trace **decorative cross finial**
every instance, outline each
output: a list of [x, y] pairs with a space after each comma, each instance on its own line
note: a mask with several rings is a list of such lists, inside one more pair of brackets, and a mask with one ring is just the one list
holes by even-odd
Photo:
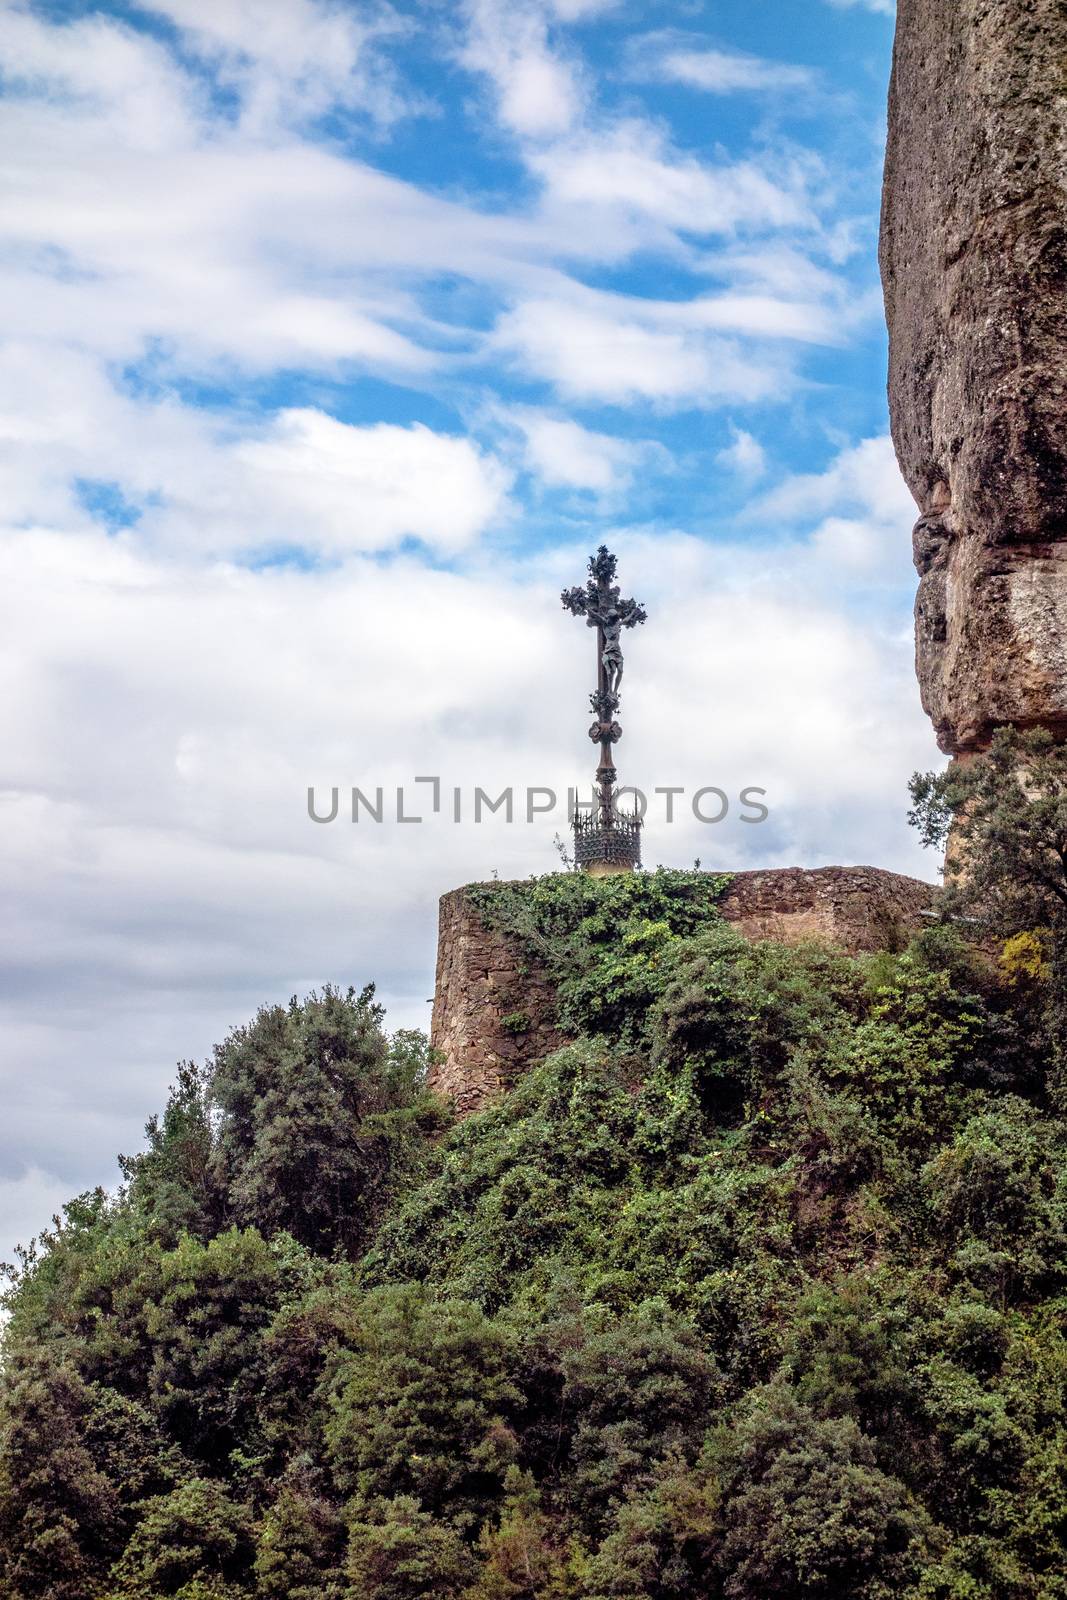
[[600, 814], [597, 829], [591, 830], [576, 817], [576, 855], [580, 865], [584, 856], [599, 848], [603, 862], [625, 867], [636, 865], [639, 859], [636, 819], [620, 819], [616, 806], [615, 789], [617, 774], [611, 749], [623, 732], [615, 716], [619, 708], [624, 659], [621, 644], [621, 630], [646, 622], [647, 612], [634, 599], [621, 599], [619, 586], [614, 582], [618, 560], [603, 544], [589, 562], [587, 584], [562, 591], [562, 607], [597, 629], [597, 689], [589, 698], [595, 719], [589, 730], [589, 738], [600, 747], [600, 762], [596, 771]]

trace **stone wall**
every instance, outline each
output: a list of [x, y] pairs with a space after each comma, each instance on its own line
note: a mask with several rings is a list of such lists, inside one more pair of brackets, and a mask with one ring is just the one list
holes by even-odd
[[983, 749], [997, 724], [1041, 725], [1067, 737], [1067, 156], [1067, 5], [1058, 0], [898, 0], [883, 199], [881, 262], [890, 345], [889, 402], [893, 437], [901, 467], [920, 510], [912, 541], [919, 582], [916, 606], [916, 662], [922, 700], [945, 752]]
[[772, 939], [788, 944], [819, 937], [852, 953], [900, 947], [922, 922], [921, 913], [930, 906], [935, 886], [909, 877], [873, 867], [858, 866], [812, 869], [788, 868], [736, 874], [720, 904], [721, 913], [749, 939]]
[[510, 1086], [525, 1066], [542, 1058], [565, 1041], [554, 1025], [555, 997], [543, 971], [507, 933], [485, 928], [481, 914], [463, 887], [445, 894], [440, 901], [438, 953], [430, 1040], [442, 1058], [430, 1074], [433, 1087], [453, 1098], [460, 1115], [467, 1115], [498, 1092]]
[[[513, 1083], [524, 1069], [567, 1041], [555, 1026], [555, 995], [543, 970], [507, 933], [485, 929], [481, 914], [464, 887], [442, 896], [431, 1039], [441, 1058], [430, 1076], [434, 1087], [454, 1098], [459, 1113], [466, 1116]], [[894, 948], [918, 927], [934, 892], [931, 884], [871, 867], [830, 867], [810, 870], [793, 868], [736, 873], [719, 906], [724, 916], [751, 939], [770, 938], [787, 944], [818, 937], [852, 952]]]

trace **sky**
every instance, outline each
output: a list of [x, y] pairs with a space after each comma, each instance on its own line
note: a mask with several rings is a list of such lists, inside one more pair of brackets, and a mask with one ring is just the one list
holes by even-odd
[[[906, 822], [908, 775], [940, 762], [912, 674], [910, 529], [915, 513], [888, 442], [877, 225], [892, 0], [367, 0], [161, 0], [141, 6], [0, 2], [0, 575], [3, 1102], [0, 1148], [0, 1257], [78, 1190], [117, 1182], [116, 1152], [135, 1149], [181, 1058], [197, 1059], [258, 1008], [325, 983], [376, 984], [391, 1026], [428, 1026], [439, 894], [468, 880], [556, 871], [565, 810], [525, 821], [526, 788], [588, 784], [592, 635], [559, 604], [601, 541], [619, 553], [622, 589], [645, 604], [650, 620], [628, 637], [618, 760], [624, 783], [686, 788], [671, 824], [655, 796], [645, 824], [645, 863], [730, 869], [863, 862], [935, 877]], [[697, 821], [688, 798], [704, 785], [722, 789], [730, 808], [718, 824]], [[383, 792], [383, 823], [350, 819], [350, 788]], [[517, 809], [472, 819], [474, 791], [509, 788]], [[745, 821], [739, 795], [764, 789], [767, 820]], [[335, 822], [308, 817], [309, 785], [323, 813], [339, 788]]]

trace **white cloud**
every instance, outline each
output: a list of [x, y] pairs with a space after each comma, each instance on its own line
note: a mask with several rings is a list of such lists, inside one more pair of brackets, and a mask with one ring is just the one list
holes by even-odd
[[730, 471], [747, 480], [755, 480], [766, 472], [766, 452], [758, 440], [748, 432], [731, 424], [732, 443], [716, 454], [716, 460]]
[[272, 0], [268, 7], [251, 0], [213, 0], [208, 7], [199, 0], [149, 0], [148, 9], [175, 25], [183, 33], [183, 43], [215, 67], [220, 82], [239, 96], [242, 124], [252, 132], [262, 132], [287, 123], [313, 118], [335, 107], [366, 112], [381, 122], [391, 122], [409, 109], [409, 102], [398, 92], [395, 79], [377, 48], [384, 41], [408, 34], [412, 27], [387, 5], [344, 6], [308, 0]]
[[754, 163], [742, 162], [711, 167], [671, 149], [661, 130], [642, 120], [626, 119], [601, 132], [588, 132], [529, 154], [529, 165], [545, 182], [547, 203], [580, 208], [613, 206], [654, 219], [676, 229], [700, 235], [731, 231], [743, 224], [756, 225], [761, 231], [788, 226], [806, 226], [814, 222], [800, 175], [785, 168], [786, 185], [773, 180]]
[[[784, 238], [771, 238], [760, 242], [758, 249], [747, 243], [720, 250], [708, 263], [709, 267], [726, 275], [735, 287], [733, 292], [768, 293], [778, 298], [794, 301], [801, 299], [816, 303], [823, 301], [839, 302], [843, 287], [839, 277]], [[835, 302], [835, 315], [839, 319], [846, 307]]]
[[916, 514], [915, 503], [901, 476], [889, 435], [871, 438], [841, 451], [824, 472], [792, 476], [753, 506], [752, 515], [769, 525], [814, 525], [810, 547], [830, 571], [889, 583], [895, 587], [910, 585], [910, 569], [906, 560], [909, 533]]
[[888, 517], [915, 520], [914, 502], [902, 479], [889, 435], [879, 435], [842, 450], [824, 472], [793, 475], [759, 503], [760, 514], [778, 517], [793, 522], [836, 508], [857, 507], [882, 507]]
[[77, 485], [87, 482], [114, 485], [138, 515], [141, 535], [174, 551], [229, 557], [285, 549], [329, 557], [391, 548], [409, 537], [440, 554], [455, 554], [507, 516], [510, 474], [503, 464], [465, 437], [392, 424], [350, 425], [311, 407], [288, 407], [257, 421], [212, 413], [171, 400], [153, 401], [117, 394], [99, 367], [84, 357], [68, 356], [42, 371], [36, 367], [32, 348], [8, 347], [0, 356], [0, 480], [8, 516], [23, 523], [58, 521], [69, 526], [88, 526]]
[[728, 93], [742, 91], [779, 91], [785, 89], [811, 87], [816, 79], [810, 69], [775, 62], [741, 52], [712, 49], [677, 49], [665, 49], [648, 68], [657, 76], [711, 93]]
[[[561, 255], [613, 260], [654, 237], [669, 250], [672, 228], [701, 232], [786, 224], [804, 216], [802, 177], [781, 188], [745, 162], [711, 171], [670, 154], [660, 138], [635, 125], [543, 154], [547, 205], [536, 219], [492, 217], [434, 197], [323, 148], [287, 141], [265, 146], [235, 134], [203, 140], [191, 111], [162, 151], [138, 148], [87, 105], [14, 98], [0, 102], [0, 134], [12, 155], [0, 185], [0, 223], [10, 243], [0, 276], [8, 335], [95, 350], [110, 361], [135, 362], [150, 345], [166, 367], [197, 371], [232, 362], [251, 372], [298, 366], [339, 374], [357, 366], [416, 380], [447, 362], [449, 342], [476, 342], [475, 332], [443, 329], [418, 306], [419, 280], [440, 272], [460, 273], [492, 288], [567, 286], [568, 280], [549, 263]], [[771, 331], [758, 297], [746, 292], [704, 302], [701, 317], [737, 331]], [[591, 206], [602, 212], [597, 228], [587, 226]], [[785, 293], [767, 301], [789, 305]]]
[[617, 9], [621, 0], [549, 0], [549, 6], [553, 15], [563, 23], [580, 22], [598, 15]]
[[72, 1197], [70, 1183], [31, 1164], [19, 1176], [11, 1178], [0, 1176], [0, 1262], [13, 1262], [16, 1245], [28, 1245]]
[[530, 408], [512, 408], [506, 416], [524, 435], [526, 464], [546, 485], [591, 491], [602, 496], [617, 496], [628, 488], [638, 465], [649, 457], [650, 444], [623, 440], [589, 429], [571, 419]]
[[[23, 5], [13, 4], [0, 8], [0, 51], [8, 95], [48, 96], [51, 120], [61, 118], [64, 96], [84, 129], [95, 128], [95, 146], [111, 138], [120, 139], [146, 151], [157, 151], [188, 138], [193, 118], [200, 112], [200, 99], [189, 80], [175, 71], [172, 58], [160, 43], [109, 18], [92, 14], [59, 26], [41, 19]], [[32, 147], [10, 145], [7, 149], [24, 163], [33, 160]], [[10, 117], [11, 105], [5, 105], [5, 117]]]
[[522, 161], [542, 185], [541, 214], [560, 237], [613, 239], [621, 255], [644, 248], [684, 257], [692, 248], [692, 239], [746, 230], [764, 237], [784, 228], [817, 234], [820, 226], [808, 191], [820, 165], [811, 156], [785, 149], [753, 159], [706, 161], [677, 148], [662, 126], [641, 115], [605, 115], [583, 73], [552, 45], [549, 25], [554, 12], [547, 0], [503, 4], [501, 0], [471, 0], [466, 8], [468, 31], [460, 60], [471, 70], [488, 76], [496, 91], [498, 122], [515, 138]]
[[[239, 122], [246, 132], [260, 136], [336, 109], [364, 112], [379, 122], [389, 122], [422, 103], [401, 93], [379, 46], [410, 32], [410, 26], [385, 4], [353, 8], [308, 0], [273, 0], [265, 7], [250, 0], [216, 0], [208, 7], [195, 0], [151, 0], [146, 9], [175, 26], [184, 50], [212, 70], [216, 84], [236, 98]], [[138, 149], [161, 149], [219, 113], [198, 81], [178, 68], [166, 45], [106, 14], [94, 14], [59, 23], [43, 20], [27, 6], [13, 2], [0, 13], [0, 43], [6, 76], [18, 89], [48, 84], [94, 109], [101, 125], [123, 133]]]
[[469, 70], [487, 75], [492, 83], [496, 97], [498, 118], [503, 126], [523, 138], [540, 139], [554, 137], [569, 130], [583, 113], [585, 97], [578, 70], [550, 47], [546, 16], [541, 7], [526, 0], [469, 0], [466, 9], [470, 28], [460, 58]]
[[896, 9], [895, 0], [828, 0], [828, 3], [838, 9], [847, 9], [858, 7], [886, 16], [894, 16]]
[[716, 329], [770, 339], [794, 340], [828, 345], [840, 342], [841, 336], [834, 323], [834, 307], [816, 300], [747, 292], [735, 292], [712, 296], [701, 297], [685, 303], [660, 307], [661, 318], [699, 328]]
[[[131, 147], [84, 112], [9, 99], [0, 102], [0, 135], [12, 154], [0, 183], [0, 225], [9, 243], [1, 277], [6, 324], [11, 333], [95, 348], [112, 359], [136, 360], [149, 340], [164, 341], [182, 366], [231, 359], [258, 370], [301, 362], [330, 370], [357, 359], [407, 372], [425, 369], [432, 359], [388, 321], [414, 318], [414, 306], [401, 291], [371, 280], [382, 246], [362, 243], [352, 221], [379, 206], [382, 216], [400, 213], [398, 251], [409, 248], [418, 210], [407, 188], [323, 152], [297, 146], [271, 150], [243, 144], [184, 147], [177, 141], [166, 153]], [[423, 220], [434, 228], [433, 205], [423, 209]]]
[[[766, 392], [766, 354], [749, 355], [740, 340], [834, 340], [847, 323], [839, 281], [782, 238], [799, 230], [819, 239], [810, 197], [813, 166], [794, 155], [779, 160], [702, 162], [676, 149], [663, 131], [638, 118], [604, 123], [591, 114], [581, 73], [550, 47], [548, 13], [531, 3], [513, 9], [478, 0], [467, 48], [522, 101], [515, 62], [541, 60], [562, 94], [556, 110], [508, 111], [543, 193], [535, 206], [493, 212], [439, 197], [280, 126], [267, 138], [245, 118], [234, 126], [214, 113], [201, 81], [153, 38], [99, 16], [57, 27], [19, 8], [0, 14], [0, 40], [20, 64], [13, 93], [0, 101], [0, 139], [10, 154], [0, 181], [0, 224], [9, 245], [0, 264], [0, 334], [41, 343], [40, 365], [51, 366], [56, 349], [86, 350], [115, 365], [137, 364], [150, 351], [156, 373], [222, 378], [295, 369], [344, 379], [364, 371], [424, 386], [469, 354], [500, 348], [484, 341], [487, 301], [580, 307], [556, 314], [609, 353], [603, 379], [574, 373], [565, 352], [552, 355], [553, 331], [527, 338], [521, 305], [513, 329], [534, 370], [569, 394], [652, 400]], [[304, 0], [282, 0], [258, 36], [254, 8], [238, 0], [208, 10], [175, 0], [166, 11], [228, 70], [277, 75], [287, 60], [298, 99], [313, 61], [329, 55], [333, 66], [313, 79], [333, 104], [358, 93], [365, 38], [394, 26], [391, 12], [342, 12]], [[620, 296], [587, 301], [571, 270], [617, 263], [644, 249], [714, 272], [723, 290], [669, 307]], [[456, 275], [471, 287], [472, 317], [443, 325], [432, 297], [442, 275]], [[699, 257], [696, 238], [758, 234], [763, 243]], [[759, 280], [762, 256], [792, 259], [772, 285]], [[708, 343], [708, 333], [729, 334], [738, 344]]]
[[[350, 426], [311, 408], [293, 408], [280, 412], [261, 436], [243, 439], [225, 453], [216, 480], [197, 487], [186, 500], [178, 484], [171, 487], [164, 527], [176, 519], [186, 549], [202, 539], [209, 544], [217, 527], [222, 550], [261, 549], [273, 542], [298, 543], [300, 547], [332, 555], [389, 548], [409, 536], [442, 554], [456, 554], [502, 515], [509, 477], [504, 468], [464, 437], [441, 435], [421, 425], [402, 427], [382, 423], [365, 427]], [[155, 518], [146, 518], [146, 529], [152, 531]]]
[[722, 334], [732, 326], [730, 316], [716, 314], [713, 301], [679, 305], [590, 292], [567, 300], [524, 300], [499, 320], [494, 340], [502, 350], [514, 352], [526, 370], [553, 384], [564, 397], [623, 405], [640, 400], [667, 407], [695, 401], [711, 405], [727, 400], [779, 399], [792, 384], [790, 369], [780, 354], [769, 349], [757, 354]]
[[458, 273], [489, 289], [542, 280], [557, 257], [614, 259], [633, 244], [613, 233], [576, 236], [573, 227], [540, 216], [487, 212], [424, 192], [336, 149], [280, 130], [269, 139], [213, 115], [201, 82], [153, 39], [102, 17], [56, 27], [20, 10], [0, 11], [0, 49], [11, 64], [11, 91], [0, 100], [0, 138], [8, 155], [0, 182], [0, 224], [6, 243], [0, 274], [0, 332], [93, 350], [115, 362], [137, 361], [149, 347], [163, 365], [187, 372], [235, 365], [252, 373], [299, 366], [341, 375], [360, 365], [393, 377], [422, 376], [445, 360], [442, 350], [475, 342], [469, 328], [444, 328], [419, 305], [420, 286], [442, 273]]
[[562, 395], [624, 404], [638, 397], [654, 401], [674, 402], [708, 393], [715, 375], [710, 353], [681, 332], [662, 332], [644, 325], [637, 310], [628, 321], [606, 311], [561, 302], [526, 301], [502, 319], [496, 332], [501, 348], [515, 350], [529, 371], [553, 383]]

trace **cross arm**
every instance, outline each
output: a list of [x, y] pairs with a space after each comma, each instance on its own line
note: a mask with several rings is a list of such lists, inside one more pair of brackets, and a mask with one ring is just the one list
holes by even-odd
[[626, 627], [631, 627], [644, 623], [647, 619], [647, 612], [642, 606], [632, 599], [619, 601], [618, 608], [622, 625]]

